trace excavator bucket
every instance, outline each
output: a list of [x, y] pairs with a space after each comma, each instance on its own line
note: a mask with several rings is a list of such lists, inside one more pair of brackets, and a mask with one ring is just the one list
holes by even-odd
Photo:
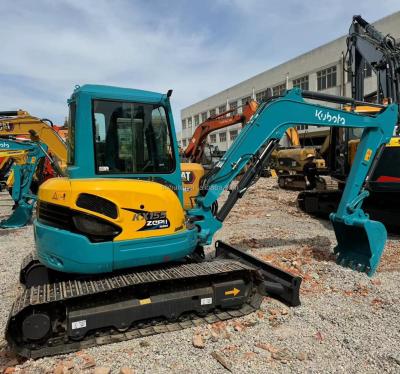
[[26, 204], [22, 205], [18, 205], [14, 210], [10, 217], [0, 222], [0, 228], [17, 228], [22, 227], [27, 225], [31, 219], [32, 216], [33, 204]]
[[366, 273], [370, 276], [374, 274], [379, 264], [384, 248], [387, 237], [387, 233], [384, 225], [380, 222], [370, 220], [366, 217], [351, 220], [351, 222], [344, 222], [338, 219], [332, 214], [330, 218], [332, 222], [338, 243], [334, 250], [337, 257], [337, 264], [348, 267]]

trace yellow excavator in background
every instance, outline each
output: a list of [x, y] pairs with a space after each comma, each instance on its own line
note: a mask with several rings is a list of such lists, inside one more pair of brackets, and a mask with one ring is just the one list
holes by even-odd
[[[306, 182], [303, 173], [303, 168], [306, 163], [308, 158], [312, 155], [316, 164], [320, 176], [321, 175], [325, 175], [327, 171], [325, 159], [322, 157], [326, 152], [329, 146], [329, 139], [326, 139], [320, 148], [310, 146], [302, 147], [299, 134], [296, 128], [291, 128], [286, 131], [286, 136], [290, 145], [288, 148], [282, 148], [273, 152], [271, 159], [271, 168], [274, 169], [278, 177], [278, 184], [280, 188], [287, 189], [297, 189], [304, 190], [306, 187]], [[320, 177], [317, 180], [317, 188], [322, 190], [326, 189], [327, 184], [324, 178]]]
[[[36, 117], [23, 110], [16, 111], [6, 111], [0, 112], [0, 139], [23, 139], [35, 142], [40, 142], [47, 145], [49, 154], [43, 161], [37, 172], [40, 176], [39, 180], [36, 178], [32, 181], [33, 185], [31, 189], [36, 191], [39, 183], [50, 178], [62, 174], [60, 169], [65, 169], [67, 160], [67, 149], [64, 137], [67, 131], [59, 127], [53, 125], [52, 121]], [[0, 182], [3, 186], [12, 187], [13, 183], [13, 174], [10, 170], [16, 157], [7, 157], [3, 151], [3, 156], [0, 156]], [[23, 157], [18, 160], [20, 163]]]
[[48, 146], [50, 154], [55, 157], [60, 165], [66, 166], [67, 156], [67, 150], [64, 137], [66, 133], [65, 130], [56, 126], [48, 119], [41, 119], [32, 115], [26, 111], [22, 110], [12, 111], [0, 112], [0, 137], [11, 137], [9, 136], [19, 137], [32, 140], [33, 141], [40, 141]]

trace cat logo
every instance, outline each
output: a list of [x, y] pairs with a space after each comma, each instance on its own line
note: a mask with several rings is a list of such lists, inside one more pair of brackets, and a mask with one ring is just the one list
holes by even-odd
[[55, 192], [53, 195], [52, 199], [54, 200], [58, 200], [65, 201], [66, 197], [66, 193], [64, 192]]
[[182, 182], [186, 184], [193, 184], [193, 183], [195, 179], [195, 174], [191, 171], [182, 171], [181, 174]]

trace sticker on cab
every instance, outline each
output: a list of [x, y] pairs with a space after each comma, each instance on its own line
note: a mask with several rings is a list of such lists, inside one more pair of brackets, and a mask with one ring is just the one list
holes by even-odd
[[85, 328], [86, 326], [86, 320], [79, 320], [81, 321], [72, 322], [72, 328], [73, 330], [78, 329]]
[[370, 160], [372, 153], [372, 149], [367, 149], [364, 159], [364, 161], [368, 161], [367, 162]]

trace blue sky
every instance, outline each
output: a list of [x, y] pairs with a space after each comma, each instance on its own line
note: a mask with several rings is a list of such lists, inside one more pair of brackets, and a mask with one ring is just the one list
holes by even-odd
[[34, 1], [4, 0], [0, 2], [2, 18], [2, 57], [0, 61], [0, 110], [25, 109], [38, 116], [52, 119], [61, 124], [67, 112], [66, 101], [75, 86], [87, 83], [106, 84], [165, 92], [172, 87], [174, 91], [172, 99], [176, 125], [180, 128], [180, 109], [309, 50], [347, 33], [353, 14], [360, 14], [371, 22], [399, 10], [400, 4], [398, 0], [331, 1], [303, 0], [264, 1], [260, 0], [150, 0], [144, 1], [104, 0], [38, 0]]

